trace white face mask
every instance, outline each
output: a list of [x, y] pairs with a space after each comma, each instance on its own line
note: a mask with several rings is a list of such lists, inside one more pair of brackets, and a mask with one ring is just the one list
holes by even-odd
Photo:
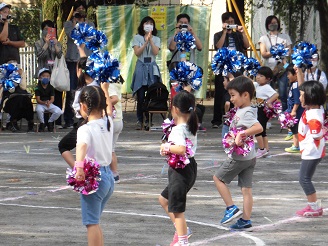
[[312, 61], [312, 63], [313, 67], [317, 67], [318, 63], [318, 61]]
[[151, 32], [152, 30], [153, 32], [153, 25], [151, 24], [145, 24], [144, 27], [144, 31], [147, 33]]

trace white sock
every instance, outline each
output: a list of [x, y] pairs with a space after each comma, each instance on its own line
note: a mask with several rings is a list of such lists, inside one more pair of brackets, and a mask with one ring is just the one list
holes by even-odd
[[179, 245], [188, 245], [188, 236], [186, 235], [182, 235], [184, 236], [178, 236], [178, 239]]
[[318, 203], [316, 202], [308, 202], [308, 205], [314, 210], [318, 210], [319, 208]]

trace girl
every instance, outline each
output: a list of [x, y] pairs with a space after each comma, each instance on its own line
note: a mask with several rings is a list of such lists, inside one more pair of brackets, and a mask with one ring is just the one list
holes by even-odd
[[258, 105], [258, 120], [263, 128], [262, 132], [255, 135], [257, 142], [259, 148], [256, 155], [256, 158], [260, 158], [266, 156], [269, 152], [268, 140], [266, 132], [267, 127], [267, 123], [269, 119], [264, 111], [265, 104], [270, 108], [272, 108], [272, 103], [278, 99], [278, 94], [270, 85], [270, 81], [272, 80], [273, 76], [272, 70], [268, 67], [264, 66], [260, 68], [256, 77], [256, 81], [254, 84], [256, 91], [256, 97]]
[[[169, 166], [168, 174], [169, 184], [162, 192], [159, 198], [159, 202], [171, 219], [176, 229], [171, 246], [188, 245], [187, 225], [184, 215], [186, 204], [186, 197], [189, 190], [191, 189], [195, 182], [197, 174], [197, 164], [193, 156], [189, 156], [190, 163], [183, 168], [179, 168], [175, 169]], [[173, 127], [168, 139], [167, 143], [161, 145], [160, 151], [162, 156], [170, 153], [184, 155], [186, 152], [186, 138], [190, 139], [193, 144], [192, 150], [195, 154], [197, 146], [197, 134], [198, 122], [195, 110], [195, 97], [190, 93], [184, 90], [176, 95], [173, 99], [172, 108], [172, 116], [176, 125]]]
[[319, 201], [317, 200], [316, 191], [312, 183], [312, 178], [316, 169], [316, 167], [325, 155], [325, 140], [323, 136], [323, 131], [324, 117], [325, 113], [323, 107], [326, 100], [326, 97], [323, 85], [317, 81], [306, 81], [299, 88], [301, 105], [305, 108], [298, 126], [298, 134], [302, 160], [299, 175], [299, 181], [307, 197], [308, 205], [303, 209], [296, 212], [297, 215], [307, 217], [315, 217], [322, 216], [323, 210]]
[[[134, 37], [133, 41], [133, 45], [134, 53], [138, 58], [133, 76], [131, 87], [133, 93], [137, 98], [137, 123], [136, 130], [141, 130], [143, 126], [143, 103], [145, 98], [145, 94], [149, 86], [156, 82], [161, 82], [161, 77], [159, 68], [155, 61], [158, 53], [160, 49], [160, 38], [156, 36], [157, 32], [154, 19], [149, 16], [145, 16], [142, 20], [138, 28], [138, 34]], [[145, 114], [146, 119], [145, 124], [146, 131], [148, 127], [148, 114]]]
[[[85, 174], [83, 169], [84, 165], [84, 159], [87, 157], [95, 160], [100, 164], [101, 178], [98, 190], [94, 193], [87, 195], [80, 194], [81, 203], [82, 219], [83, 225], [87, 226], [88, 245], [99, 246], [104, 246], [103, 234], [99, 224], [100, 216], [108, 200], [112, 194], [114, 189], [114, 178], [109, 166], [112, 160], [113, 127], [112, 118], [108, 116], [106, 108], [106, 99], [105, 94], [101, 88], [97, 86], [88, 86], [83, 88], [79, 96], [80, 112], [84, 120], [77, 132], [76, 159], [75, 166], [77, 170], [75, 178], [80, 181], [85, 179]], [[103, 112], [105, 112], [105, 117], [103, 117]]]

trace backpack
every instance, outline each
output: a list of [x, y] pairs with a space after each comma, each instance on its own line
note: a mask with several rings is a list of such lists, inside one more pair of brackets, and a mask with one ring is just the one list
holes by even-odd
[[164, 84], [160, 82], [156, 82], [148, 87], [143, 107], [144, 111], [167, 111], [168, 109], [168, 105], [167, 101], [169, 96], [169, 92]]

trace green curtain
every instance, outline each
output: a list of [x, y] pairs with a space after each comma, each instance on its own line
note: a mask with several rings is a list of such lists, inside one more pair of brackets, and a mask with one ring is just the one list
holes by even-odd
[[108, 38], [107, 50], [116, 58], [121, 62], [121, 74], [125, 81], [123, 86], [122, 93], [131, 93], [130, 87], [135, 65], [137, 59], [134, 53], [132, 46], [133, 37], [137, 34], [137, 29], [143, 17], [150, 16], [154, 18], [157, 25], [156, 13], [154, 8], [162, 8], [163, 12], [160, 17], [162, 26], [158, 31], [158, 36], [161, 40], [161, 49], [156, 61], [160, 68], [163, 81], [168, 87], [169, 81], [169, 74], [166, 65], [166, 61], [170, 59], [171, 53], [168, 49], [167, 41], [169, 37], [173, 35], [176, 22], [176, 16], [181, 13], [187, 13], [191, 18], [191, 25], [203, 44], [203, 50], [200, 52], [196, 51], [196, 64], [204, 69], [203, 86], [196, 96], [203, 99], [206, 95], [208, 66], [209, 35], [211, 12], [211, 6], [195, 6], [189, 5], [183, 6], [179, 5], [175, 6], [150, 6], [122, 5], [120, 6], [98, 6], [96, 15], [97, 15], [98, 30], [104, 31]]

